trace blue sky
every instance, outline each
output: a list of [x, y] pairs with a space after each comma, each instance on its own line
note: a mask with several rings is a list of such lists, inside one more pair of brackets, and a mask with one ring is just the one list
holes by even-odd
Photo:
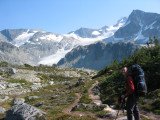
[[106, 26], [114, 25], [119, 19], [125, 16], [129, 16], [129, 15], [133, 10], [137, 9], [142, 10], [146, 12], [152, 12], [160, 14], [160, 0], [0, 0], [0, 30], [7, 29], [17, 29], [21, 28], [28, 29], [39, 29], [44, 30], [48, 32], [52, 32], [56, 33], [65, 34], [72, 31], [76, 30], [82, 27], [85, 28], [92, 28], [97, 29]]

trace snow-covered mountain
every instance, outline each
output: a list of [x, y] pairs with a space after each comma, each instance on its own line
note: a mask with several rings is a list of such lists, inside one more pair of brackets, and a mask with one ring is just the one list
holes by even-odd
[[114, 34], [118, 29], [124, 25], [127, 19], [125, 16], [124, 18], [122, 18], [119, 20], [118, 21], [116, 25], [110, 26], [105, 26], [99, 29], [93, 29], [85, 28], [81, 28], [75, 31], [70, 32], [69, 34], [74, 34], [82, 38], [91, 38], [102, 39], [107, 38], [113, 35], [114, 35]]
[[107, 41], [108, 42], [112, 41], [116, 42], [123, 41], [128, 42], [132, 42], [138, 44], [145, 44], [149, 39], [149, 37], [153, 37], [156, 36], [159, 40], [160, 38], [160, 14], [154, 13], [150, 13], [139, 10], [133, 10], [133, 11], [129, 16], [125, 24], [116, 31], [114, 35], [109, 38], [104, 39], [103, 41]]
[[[30, 29], [10, 29], [2, 30], [0, 33], [0, 41], [8, 42], [21, 49], [27, 54], [31, 56], [33, 59], [34, 63], [49, 65], [55, 64], [62, 58], [70, 51], [74, 48], [80, 45], [85, 46], [83, 45], [88, 45], [98, 41], [100, 41], [105, 38], [107, 38], [113, 35], [115, 31], [121, 27], [125, 22], [126, 18], [122, 18], [124, 19], [119, 20], [117, 24], [113, 26], [107, 27], [108, 26], [103, 27], [100, 29], [92, 29], [82, 28], [74, 32], [70, 32], [69, 34], [64, 34], [64, 35], [48, 32], [42, 30]], [[77, 34], [79, 33], [84, 33], [82, 34]]]

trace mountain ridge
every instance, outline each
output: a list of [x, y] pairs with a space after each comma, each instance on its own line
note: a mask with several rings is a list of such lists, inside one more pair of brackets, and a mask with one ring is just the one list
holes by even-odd
[[65, 55], [65, 57], [60, 60], [57, 64], [59, 66], [68, 68], [87, 68], [97, 70], [99, 70], [108, 65], [116, 59], [117, 60], [120, 62], [123, 58], [123, 57], [127, 57], [133, 53], [135, 49], [139, 49], [140, 47], [139, 45], [135, 45], [132, 43], [126, 43], [122, 42], [116, 43], [109, 42], [111, 43], [102, 42], [98, 42], [87, 46], [79, 46], [76, 48], [72, 49], [72, 51], [71, 51]]

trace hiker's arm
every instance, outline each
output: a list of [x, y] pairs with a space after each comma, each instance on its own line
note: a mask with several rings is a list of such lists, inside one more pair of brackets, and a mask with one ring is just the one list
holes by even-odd
[[128, 76], [127, 81], [127, 91], [126, 96], [127, 96], [133, 93], [134, 89], [135, 90], [132, 77], [130, 76]]

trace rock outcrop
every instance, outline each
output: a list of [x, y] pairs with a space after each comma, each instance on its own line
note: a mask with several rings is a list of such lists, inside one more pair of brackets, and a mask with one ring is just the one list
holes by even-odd
[[22, 103], [24, 104], [19, 104], [14, 106], [9, 109], [6, 115], [5, 120], [36, 120], [38, 116], [39, 117], [43, 115], [43, 114], [47, 114], [38, 109], [33, 106], [29, 105], [30, 104]]

